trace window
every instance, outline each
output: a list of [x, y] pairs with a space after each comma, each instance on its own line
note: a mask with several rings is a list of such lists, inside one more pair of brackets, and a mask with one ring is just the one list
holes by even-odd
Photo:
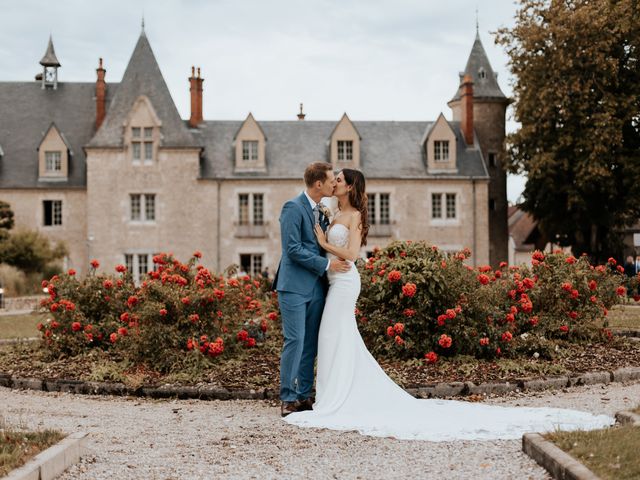
[[145, 165], [153, 162], [154, 149], [153, 134], [154, 127], [131, 127], [131, 139], [132, 159], [134, 163], [138, 163], [144, 160]]
[[449, 161], [449, 141], [434, 141], [434, 160], [437, 162], [444, 162]]
[[250, 162], [258, 162], [258, 141], [246, 141], [242, 140], [242, 160]]
[[376, 194], [369, 194], [368, 197], [368, 216], [369, 224], [371, 225], [375, 225], [376, 223]]
[[442, 199], [441, 194], [432, 194], [432, 218], [442, 218]]
[[[130, 194], [130, 220], [137, 222], [153, 222], [156, 220], [155, 207], [155, 194]], [[142, 208], [144, 203], [144, 209]]]
[[143, 280], [148, 272], [156, 268], [151, 268], [153, 255], [148, 253], [124, 253], [124, 262], [128, 272], [132, 277], [135, 283], [138, 284]]
[[62, 168], [62, 162], [61, 160], [62, 156], [60, 151], [45, 151], [45, 171], [48, 173], [57, 172], [61, 172]]
[[263, 254], [240, 254], [240, 266], [242, 271], [252, 276], [256, 276], [262, 272], [263, 260]]
[[390, 216], [390, 193], [370, 193], [368, 196], [368, 217], [370, 225], [391, 225]]
[[496, 167], [497, 165], [497, 157], [496, 153], [492, 152], [491, 152], [488, 154], [489, 164], [490, 167]]
[[456, 217], [456, 195], [451, 193], [447, 193], [446, 196], [446, 218], [449, 219], [455, 219]]
[[353, 141], [349, 140], [345, 141], [340, 141], [340, 139], [337, 143], [337, 158], [339, 162], [353, 162]]
[[238, 195], [238, 225], [264, 225], [264, 194], [260, 193], [243, 193]]
[[440, 219], [453, 220], [457, 219], [457, 197], [456, 193], [432, 193], [431, 198], [431, 219]]
[[43, 200], [43, 208], [44, 212], [43, 221], [44, 226], [57, 226], [62, 225], [62, 200]]
[[491, 211], [495, 211], [496, 209], [496, 204], [495, 199], [491, 198], [489, 200], [489, 210]]

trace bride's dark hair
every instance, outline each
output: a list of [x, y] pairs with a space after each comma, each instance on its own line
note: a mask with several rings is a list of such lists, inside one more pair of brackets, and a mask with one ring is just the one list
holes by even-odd
[[369, 229], [368, 212], [368, 200], [366, 192], [365, 179], [364, 175], [358, 170], [345, 168], [341, 170], [343, 174], [346, 184], [352, 187], [348, 196], [350, 204], [360, 212], [362, 229], [361, 246], [365, 246], [367, 243], [367, 237]]

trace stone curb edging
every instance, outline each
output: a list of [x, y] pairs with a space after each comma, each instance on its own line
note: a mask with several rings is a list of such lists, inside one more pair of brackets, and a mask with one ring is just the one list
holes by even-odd
[[551, 442], [546, 440], [539, 433], [525, 433], [522, 440], [523, 451], [549, 472], [554, 479], [559, 480], [599, 480], [600, 478], [575, 458], [562, 450]]
[[68, 436], [56, 444], [38, 454], [22, 466], [10, 472], [3, 480], [53, 480], [71, 466], [79, 461], [86, 451], [87, 433], [79, 432]]
[[[129, 387], [121, 383], [93, 382], [67, 379], [45, 379], [16, 377], [0, 372], [0, 387], [80, 394], [148, 397], [157, 399], [168, 398], [212, 400], [272, 400], [278, 398], [278, 392], [272, 388], [250, 389], [230, 389], [222, 387], [202, 386], [176, 386], [172, 385]], [[508, 382], [485, 383], [476, 385], [472, 382], [456, 382], [432, 384], [405, 390], [410, 394], [418, 398], [442, 398], [459, 396], [503, 394], [518, 391], [538, 391], [584, 385], [605, 384], [612, 382], [640, 381], [640, 367], [627, 367], [611, 371], [589, 372], [573, 376], [567, 376], [520, 380]]]
[[23, 343], [27, 343], [34, 342], [40, 340], [40, 338], [36, 337], [21, 337], [23, 338], [18, 338], [0, 339], [0, 345], [9, 345]]

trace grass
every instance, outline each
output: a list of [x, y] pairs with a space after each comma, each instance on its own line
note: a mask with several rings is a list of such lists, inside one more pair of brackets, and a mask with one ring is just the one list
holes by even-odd
[[7, 475], [10, 471], [21, 466], [34, 456], [58, 442], [66, 436], [63, 433], [55, 430], [50, 430], [28, 431], [21, 428], [13, 428], [0, 423], [0, 477]]
[[620, 426], [601, 430], [568, 432], [558, 432], [546, 435], [546, 438], [554, 442], [557, 446], [577, 459], [604, 480], [630, 480], [640, 478], [640, 456], [637, 451], [640, 444], [640, 427], [630, 426]]
[[635, 408], [636, 409], [631, 410], [633, 413], [638, 414], [640, 415], [640, 405]]
[[618, 305], [610, 310], [608, 317], [610, 327], [614, 329], [635, 330], [640, 330], [640, 307], [634, 306], [628, 306]]
[[17, 338], [38, 337], [39, 333], [36, 327], [39, 322], [43, 322], [45, 317], [43, 314], [37, 313], [32, 314], [16, 315], [6, 315], [0, 316], [0, 339]]

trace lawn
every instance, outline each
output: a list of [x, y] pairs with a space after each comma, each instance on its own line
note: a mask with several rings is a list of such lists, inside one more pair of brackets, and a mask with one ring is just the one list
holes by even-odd
[[640, 330], [640, 306], [637, 305], [629, 306], [618, 305], [610, 310], [608, 317], [610, 327], [614, 329], [633, 330]]
[[63, 439], [65, 435], [58, 431], [53, 430], [27, 431], [6, 426], [0, 421], [0, 477], [7, 475], [10, 471], [21, 466], [25, 463], [32, 457]]
[[37, 337], [40, 335], [36, 327], [38, 323], [44, 321], [44, 315], [39, 313], [33, 313], [35, 314], [17, 315], [6, 315], [0, 316], [0, 339], [17, 338]]
[[602, 479], [629, 480], [640, 478], [640, 456], [637, 451], [640, 444], [640, 427], [630, 426], [618, 426], [602, 430], [569, 432], [559, 432], [547, 435], [548, 439], [552, 441], [563, 450], [581, 462]]

